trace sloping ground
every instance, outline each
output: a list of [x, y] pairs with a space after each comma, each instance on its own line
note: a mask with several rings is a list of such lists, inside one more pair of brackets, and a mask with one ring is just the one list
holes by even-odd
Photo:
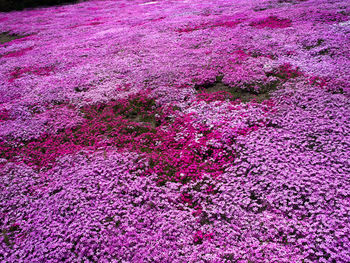
[[311, 0], [163, 1], [137, 1], [90, 1], [73, 5], [0, 14], [0, 31], [6, 39], [0, 47], [0, 260], [6, 262], [350, 262], [349, 222], [350, 82], [350, 5], [348, 1]]

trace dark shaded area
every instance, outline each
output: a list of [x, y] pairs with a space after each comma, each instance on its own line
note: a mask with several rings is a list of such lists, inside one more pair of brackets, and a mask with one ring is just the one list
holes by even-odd
[[307, 50], [313, 49], [313, 48], [321, 46], [322, 44], [325, 40], [320, 38], [318, 38], [316, 43], [307, 45], [303, 45], [303, 47]]
[[22, 10], [26, 8], [42, 7], [56, 5], [60, 5], [68, 3], [77, 3], [82, 1], [80, 0], [0, 0], [0, 11], [2, 12], [6, 12], [14, 10]]
[[[13, 40], [25, 37], [25, 36], [20, 35], [10, 34], [6, 32], [2, 33], [0, 33], [0, 44], [5, 44], [3, 43], [9, 42]], [[0, 0], [1, 1], [3, 0]]]

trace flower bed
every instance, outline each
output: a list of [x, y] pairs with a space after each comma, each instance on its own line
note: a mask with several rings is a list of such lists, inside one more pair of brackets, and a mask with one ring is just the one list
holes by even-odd
[[0, 49], [0, 261], [13, 262], [344, 262], [350, 262], [349, 237], [349, 114], [350, 61], [349, 24], [350, 6], [348, 1], [309, 0], [305, 1], [228, 1], [220, 0], [196, 1], [92, 1], [75, 4], [0, 14], [0, 31], [4, 37]]

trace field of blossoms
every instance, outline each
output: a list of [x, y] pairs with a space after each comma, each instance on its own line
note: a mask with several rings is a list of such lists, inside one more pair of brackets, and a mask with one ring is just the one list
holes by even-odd
[[344, 0], [157, 0], [92, 0], [76, 4], [4, 13], [0, 16], [0, 262], [277, 262], [350, 262], [350, 1]]

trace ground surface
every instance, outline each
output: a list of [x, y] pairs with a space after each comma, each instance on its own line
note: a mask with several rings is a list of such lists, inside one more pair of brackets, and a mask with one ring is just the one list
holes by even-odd
[[350, 6], [348, 1], [311, 0], [159, 1], [149, 2], [137, 1], [90, 1], [79, 4], [0, 14], [1, 45], [0, 50], [0, 261], [9, 262], [345, 262], [350, 262], [349, 222], [350, 82]]

